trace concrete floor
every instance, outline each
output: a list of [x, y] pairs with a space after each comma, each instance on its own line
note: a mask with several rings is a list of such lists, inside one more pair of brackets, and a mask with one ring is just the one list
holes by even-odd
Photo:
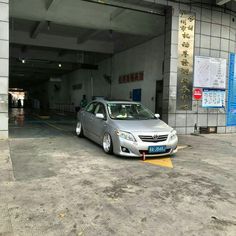
[[211, 235], [236, 235], [236, 174], [235, 170], [236, 146], [236, 135], [180, 136], [180, 145], [190, 145], [186, 148], [180, 150], [176, 156], [172, 157], [173, 168], [167, 168], [142, 162], [138, 159], [131, 159], [105, 155], [100, 147], [86, 139], [78, 139], [73, 132], [74, 119], [66, 117], [54, 116], [48, 120], [41, 120], [36, 115], [25, 114], [23, 110], [14, 109], [10, 121], [10, 141], [0, 141], [0, 236], [6, 236], [51, 235], [55, 236], [110, 235]]

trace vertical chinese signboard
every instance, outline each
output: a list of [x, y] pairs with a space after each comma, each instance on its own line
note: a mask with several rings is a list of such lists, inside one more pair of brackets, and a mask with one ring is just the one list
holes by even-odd
[[195, 21], [195, 15], [182, 12], [179, 18], [179, 30], [178, 53], [178, 60], [177, 83], [177, 110], [192, 110], [192, 100], [193, 78], [193, 65], [194, 43]]
[[227, 117], [227, 126], [236, 126], [236, 73], [236, 61], [235, 54], [231, 53], [230, 56], [229, 74], [228, 93], [228, 100]]

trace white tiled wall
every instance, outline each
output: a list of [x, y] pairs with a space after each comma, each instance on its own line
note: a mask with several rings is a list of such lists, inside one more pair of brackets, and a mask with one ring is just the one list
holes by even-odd
[[235, 127], [226, 127], [226, 115], [224, 109], [203, 109], [201, 106], [201, 101], [197, 102], [193, 100], [193, 107], [192, 111], [178, 111], [174, 110], [176, 102], [176, 97], [174, 97], [173, 89], [176, 89], [177, 74], [176, 71], [177, 67], [176, 62], [177, 47], [176, 43], [178, 38], [178, 14], [179, 10], [187, 10], [196, 14], [195, 45], [195, 55], [218, 57], [224, 58], [228, 60], [230, 52], [235, 52], [236, 46], [235, 42], [236, 36], [236, 19], [234, 22], [231, 12], [225, 12], [223, 8], [215, 7], [213, 9], [204, 4], [202, 8], [196, 5], [192, 8], [190, 5], [186, 6], [183, 4], [173, 3], [166, 1], [162, 1], [162, 4], [166, 5], [173, 6], [172, 10], [168, 10], [166, 18], [166, 27], [165, 64], [164, 87], [165, 100], [163, 102], [163, 113], [169, 112], [163, 116], [169, 124], [175, 127], [179, 133], [191, 133], [195, 124], [199, 127], [202, 126], [218, 126], [218, 133], [232, 132], [236, 131]]
[[0, 58], [9, 58], [9, 42], [7, 41], [1, 41], [0, 50]]
[[9, 7], [8, 0], [0, 0], [0, 139], [3, 138], [7, 138], [8, 136], [8, 86], [9, 64]]
[[0, 94], [5, 94], [8, 89], [8, 83], [7, 79], [3, 78], [5, 77], [0, 77]]
[[[1, 64], [0, 69], [0, 76], [8, 77], [9, 70], [9, 66], [7, 65], [9, 65], [8, 58], [1, 58], [0, 61], [0, 66]], [[1, 45], [1, 40], [0, 43]]]
[[[9, 28], [9, 23], [4, 21], [0, 21], [0, 40], [9, 40], [9, 30], [8, 26]], [[1, 6], [2, 5], [4, 5], [0, 3], [0, 8]], [[1, 18], [1, 14], [0, 16]]]

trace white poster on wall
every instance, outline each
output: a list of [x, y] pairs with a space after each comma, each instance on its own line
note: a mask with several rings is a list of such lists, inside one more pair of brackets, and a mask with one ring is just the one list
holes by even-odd
[[213, 58], [209, 57], [195, 56], [194, 73], [194, 87], [204, 88], [225, 89], [226, 87], [226, 75], [227, 63], [226, 59], [220, 58]]

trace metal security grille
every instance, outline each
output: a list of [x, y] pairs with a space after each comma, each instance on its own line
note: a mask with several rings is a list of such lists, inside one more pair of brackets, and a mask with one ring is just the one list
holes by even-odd
[[152, 135], [146, 136], [142, 135], [142, 137], [140, 134], [139, 138], [144, 142], [163, 142], [167, 140], [168, 136], [169, 135], [156, 135], [150, 136]]

